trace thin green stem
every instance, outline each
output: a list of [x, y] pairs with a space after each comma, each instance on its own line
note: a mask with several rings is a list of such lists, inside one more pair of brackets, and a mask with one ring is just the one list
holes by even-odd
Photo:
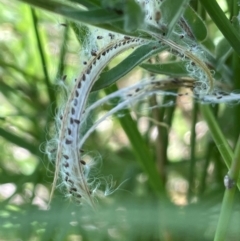
[[[152, 154], [151, 154], [138, 129], [135, 122], [130, 115], [131, 114], [127, 114], [123, 117], [118, 119], [123, 129], [128, 137], [133, 149], [133, 151], [137, 159], [142, 167], [148, 175], [149, 181], [152, 188], [157, 194], [159, 194], [163, 195], [164, 193], [164, 187], [157, 170], [156, 165], [153, 160]], [[118, 91], [116, 85], [112, 85], [110, 88], [106, 89], [105, 90], [107, 94], [108, 94], [114, 91]]]
[[38, 19], [35, 11], [32, 7], [31, 9], [31, 13], [34, 30], [35, 35], [37, 43], [39, 55], [40, 55], [41, 63], [42, 68], [44, 76], [44, 80], [47, 88], [49, 99], [52, 103], [55, 103], [55, 94], [51, 84], [47, 68], [47, 65], [45, 56], [41, 41], [40, 36], [38, 29]]
[[189, 184], [188, 195], [188, 199], [192, 198], [191, 197], [192, 191], [194, 184], [194, 171], [196, 163], [195, 153], [196, 141], [196, 133], [195, 128], [197, 120], [198, 108], [198, 104], [196, 103], [194, 103], [192, 117], [191, 135], [190, 144], [191, 148], [190, 155], [190, 160], [189, 177]]
[[[240, 63], [240, 58], [236, 52], [233, 52], [232, 59], [232, 64], [233, 78], [233, 85], [235, 90], [240, 88], [240, 73], [239, 69]], [[234, 125], [233, 138], [235, 144], [237, 142], [238, 134], [240, 131], [240, 127], [239, 123], [240, 117], [240, 106], [238, 105], [237, 105], [233, 107], [234, 109], [233, 113], [234, 113], [233, 117]], [[231, 14], [230, 19], [232, 19], [235, 15], [235, 19], [239, 11], [237, 0], [235, 0], [231, 1], [231, 5], [232, 3], [230, 14]], [[239, 31], [239, 29], [234, 25], [236, 31]]]
[[229, 144], [223, 134], [209, 106], [207, 105], [201, 105], [200, 108], [206, 122], [214, 140], [225, 163], [229, 170], [233, 156], [233, 152]]
[[[209, 106], [207, 105], [201, 105], [200, 108], [206, 122], [207, 122], [208, 126], [209, 129], [212, 135], [214, 141], [226, 165], [229, 170], [230, 170], [231, 165], [233, 158], [233, 152], [231, 148], [219, 126]], [[240, 179], [237, 184], [239, 191], [240, 189]]]
[[202, 195], [204, 193], [206, 186], [207, 172], [209, 164], [211, 159], [212, 153], [212, 151], [215, 146], [213, 141], [212, 140], [208, 142], [207, 145], [205, 158], [204, 158], [205, 160], [202, 173], [200, 180], [199, 191], [200, 195]]
[[[221, 211], [217, 228], [215, 236], [214, 241], [222, 241], [227, 240], [227, 235], [228, 227], [230, 220], [234, 202], [234, 198], [236, 190], [236, 186], [231, 187], [233, 188], [228, 188], [225, 190]], [[240, 135], [239, 137], [234, 155], [234, 157], [229, 171], [228, 176], [230, 180], [237, 181], [239, 177], [240, 171]]]
[[210, 0], [212, 1], [206, 0], [200, 0], [202, 4], [210, 16], [211, 18], [217, 26], [224, 36], [228, 41], [237, 54], [240, 55], [240, 36], [239, 34], [234, 28], [231, 24], [222, 10], [216, 1], [217, 0]]
[[228, 228], [228, 224], [231, 216], [232, 208], [234, 201], [234, 197], [236, 189], [237, 188], [234, 188], [230, 189], [226, 189], [223, 200], [222, 204], [221, 211], [217, 228], [214, 239], [214, 241], [223, 241], [227, 240], [226, 237], [227, 232]]
[[60, 77], [60, 79], [63, 75], [64, 71], [64, 61], [67, 49], [67, 44], [69, 31], [70, 27], [69, 29], [69, 23], [68, 25], [66, 21], [66, 26], [64, 30], [63, 37], [63, 39], [60, 52], [59, 57], [59, 61], [58, 68], [56, 76], [56, 79]]

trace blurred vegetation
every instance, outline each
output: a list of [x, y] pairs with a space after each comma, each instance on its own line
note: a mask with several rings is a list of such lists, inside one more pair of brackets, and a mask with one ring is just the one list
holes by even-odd
[[[114, 117], [96, 130], [87, 141], [85, 150], [94, 151], [102, 159], [101, 174], [110, 182], [115, 181], [118, 188], [114, 193], [105, 199], [98, 201], [99, 207], [96, 212], [67, 200], [58, 188], [55, 193], [50, 209], [46, 209], [54, 173], [54, 166], [43, 153], [44, 144], [49, 137], [49, 129], [53, 124], [60, 91], [56, 85], [59, 79], [66, 74], [69, 79], [74, 79], [79, 72], [81, 37], [74, 27], [83, 22], [115, 31], [126, 33], [135, 30], [141, 22], [142, 17], [134, 13], [136, 9], [129, 3], [126, 8], [118, 1], [100, 1], [96, 0], [82, 1], [50, 1], [38, 0], [14, 1], [0, 0], [0, 47], [1, 51], [0, 68], [0, 211], [0, 240], [50, 240], [62, 241], [99, 240], [159, 240], [163, 241], [178, 240], [224, 240], [234, 241], [240, 238], [240, 199], [239, 190], [234, 187], [225, 191], [223, 180], [229, 169], [237, 183], [240, 168], [231, 166], [232, 160], [239, 160], [240, 104], [225, 104], [203, 105], [196, 103], [188, 96], [178, 97], [164, 96], [162, 108], [150, 108], [156, 101], [154, 96], [145, 103], [138, 103], [134, 116], [127, 111]], [[213, 56], [215, 65], [212, 67], [225, 90], [240, 90], [240, 35], [239, 4], [237, 0], [223, 1], [194, 0], [189, 3], [203, 19], [208, 31], [207, 38], [200, 43], [206, 50], [206, 54]], [[149, 69], [147, 65], [135, 68], [116, 83], [119, 87], [144, 75], [144, 69]], [[157, 171], [159, 176], [155, 180], [155, 186], [161, 190], [153, 190], [146, 166]], [[94, 93], [93, 99], [113, 91], [118, 87], [114, 85]], [[78, 3], [83, 4], [89, 11], [81, 16]], [[178, 77], [177, 69], [166, 66], [166, 72], [175, 71]], [[176, 100], [176, 104], [169, 106], [163, 104]], [[110, 108], [104, 105], [98, 115]], [[122, 56], [112, 64], [117, 64], [126, 57]], [[227, 229], [219, 237], [221, 227]], [[110, 73], [107, 77], [116, 82]], [[93, 15], [93, 11], [98, 11], [99, 15]], [[147, 164], [143, 167], [141, 159]], [[64, 10], [64, 4], [70, 8]], [[222, 9], [217, 9], [218, 3]], [[76, 13], [69, 11], [75, 9]]]

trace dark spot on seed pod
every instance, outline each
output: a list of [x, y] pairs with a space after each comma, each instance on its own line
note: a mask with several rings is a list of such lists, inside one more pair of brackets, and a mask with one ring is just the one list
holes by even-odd
[[159, 11], [158, 10], [155, 14], [155, 19], [156, 23], [159, 23], [159, 21], [161, 18], [161, 12]]
[[77, 106], [78, 102], [78, 100], [76, 99], [74, 99], [74, 104], [73, 102], [74, 106]]
[[76, 119], [74, 119], [74, 121], [76, 124], [80, 124], [80, 120]]
[[77, 188], [74, 187], [73, 186], [70, 190], [74, 192], [77, 192]]
[[97, 57], [98, 61], [101, 57], [101, 55], [100, 55]]
[[97, 36], [97, 39], [103, 39], [103, 36]]
[[68, 128], [68, 134], [71, 135], [71, 130], [72, 129]]
[[62, 114], [61, 116], [60, 114], [60, 120], [64, 119], [63, 118]]
[[104, 57], [106, 54], [105, 50], [102, 54]]
[[58, 149], [55, 148], [48, 151], [51, 153], [53, 153]]
[[80, 160], [80, 162], [82, 165], [86, 165], [86, 162], [84, 160]]
[[69, 167], [69, 163], [67, 162], [65, 162], [63, 166], [66, 168]]
[[81, 198], [82, 196], [79, 194], [76, 195], [77, 198]]
[[87, 65], [87, 62], [85, 61], [82, 63], [85, 65]]
[[82, 79], [84, 82], [86, 80], [86, 76], [87, 75], [83, 74]]
[[72, 143], [72, 140], [66, 139], [65, 143], [67, 144], [67, 145]]
[[65, 81], [67, 77], [67, 75], [64, 75], [62, 78], [63, 81]]
[[113, 39], [114, 39], [115, 35], [111, 33], [109, 33], [110, 38]]
[[63, 156], [65, 159], [69, 159], [69, 156], [67, 155], [63, 155]]
[[65, 173], [68, 177], [70, 175], [69, 172], [65, 172]]
[[73, 124], [73, 118], [70, 118], [70, 123]]
[[75, 114], [75, 110], [72, 106], [71, 112], [73, 116]]
[[128, 36], [124, 36], [124, 39], [128, 40], [132, 39]]
[[67, 181], [73, 185], [74, 184], [72, 180], [71, 179], [67, 179], [69, 180]]
[[81, 81], [79, 81], [78, 85], [78, 89], [82, 88], [81, 87]]
[[93, 65], [96, 65], [96, 60], [94, 60]]
[[180, 82], [176, 79], [173, 79], [171, 82], [174, 84], [178, 84]]
[[78, 97], [79, 95], [78, 91], [76, 89], [75, 94], [75, 96]]
[[68, 180], [68, 176], [66, 176], [65, 179], [66, 183]]
[[90, 74], [91, 70], [91, 66], [87, 69], [86, 73], [89, 74]]
[[97, 56], [97, 51], [93, 50], [91, 52], [92, 57], [93, 56]]
[[139, 88], [138, 88], [134, 91], [137, 92], [141, 89]]

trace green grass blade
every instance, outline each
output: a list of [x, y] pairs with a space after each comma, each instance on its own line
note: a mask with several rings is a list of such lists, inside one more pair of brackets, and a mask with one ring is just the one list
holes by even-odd
[[[230, 170], [231, 165], [233, 158], [233, 152], [223, 133], [220, 128], [209, 106], [207, 105], [201, 105], [200, 107], [202, 115], [207, 123], [208, 127], [210, 131], [214, 141], [228, 169]], [[240, 180], [238, 180], [238, 188], [240, 191]]]
[[124, 30], [127, 32], [131, 32], [136, 31], [142, 24], [143, 26], [144, 18], [144, 13], [142, 9], [137, 2], [133, 1], [128, 1], [125, 3], [124, 10]]
[[49, 100], [53, 103], [55, 100], [55, 94], [52, 87], [49, 76], [47, 66], [45, 54], [42, 45], [42, 41], [41, 41], [39, 32], [38, 27], [38, 19], [35, 11], [32, 7], [31, 9], [31, 13], [33, 25], [33, 29], [35, 34], [36, 40], [41, 61], [41, 65], [44, 75], [44, 79], [47, 89], [49, 97]]
[[189, 26], [190, 29], [193, 34], [197, 40], [201, 42], [202, 41], [207, 37], [207, 29], [205, 24], [198, 14], [190, 7], [188, 7], [184, 13], [183, 17]]
[[7, 131], [0, 127], [0, 135], [8, 141], [16, 145], [26, 149], [35, 155], [39, 153], [38, 147], [36, 144], [36, 146], [31, 143], [27, 142], [24, 138], [18, 136], [8, 131]]
[[[233, 188], [226, 188], [224, 195], [221, 211], [217, 228], [215, 236], [214, 241], [223, 241], [227, 240], [227, 232], [229, 228], [229, 225], [233, 207], [234, 203], [234, 199], [236, 190], [236, 186], [231, 187]], [[234, 155], [234, 156], [228, 175], [233, 181], [237, 181], [239, 177], [240, 173], [240, 135], [239, 137], [236, 149]]]
[[206, 0], [200, 0], [202, 4], [212, 19], [224, 36], [228, 41], [237, 54], [240, 55], [240, 34], [236, 32], [235, 28], [232, 25], [216, 1], [217, 0], [210, 0], [212, 1]]
[[101, 6], [101, 2], [98, 0], [68, 0], [69, 2], [73, 2], [83, 5], [89, 9], [99, 7]]
[[222, 131], [221, 131], [219, 126], [209, 106], [207, 105], [201, 105], [200, 107], [202, 115], [207, 123], [209, 129], [223, 159], [225, 163], [229, 170], [233, 157], [233, 152], [229, 144], [224, 136]]
[[192, 116], [191, 131], [190, 144], [191, 148], [190, 153], [190, 164], [189, 173], [189, 177], [188, 181], [189, 181], [188, 196], [189, 202], [191, 198], [193, 193], [194, 185], [194, 179], [196, 171], [196, 158], [195, 154], [196, 150], [196, 128], [198, 109], [198, 104], [196, 103], [194, 103]]
[[30, 5], [44, 9], [71, 19], [73, 19], [77, 21], [84, 22], [89, 24], [93, 24], [107, 23], [115, 21], [120, 20], [124, 17], [112, 11], [104, 9], [96, 9], [88, 11], [81, 10], [73, 7], [69, 5], [61, 3], [62, 2], [53, 1], [37, 0], [39, 1], [29, 0], [17, 0], [19, 1], [30, 4]]
[[162, 74], [170, 76], [183, 77], [189, 76], [189, 74], [186, 69], [185, 64], [186, 66], [186, 62], [180, 61], [173, 61], [175, 62], [170, 62], [159, 64], [150, 64], [146, 63], [139, 65], [143, 68], [148, 71], [152, 73], [158, 74]]
[[178, 22], [185, 10], [188, 5], [189, 0], [182, 0], [174, 1], [170, 0], [166, 0], [160, 5], [162, 17], [161, 15], [161, 17], [166, 25], [167, 29], [167, 36], [170, 36], [174, 27], [175, 27], [177, 22]]
[[56, 79], [61, 78], [64, 74], [64, 70], [65, 64], [64, 62], [67, 51], [67, 46], [69, 31], [70, 29], [69, 24], [66, 23], [66, 26], [64, 30], [62, 44], [61, 43], [61, 48], [59, 56], [59, 60], [57, 72], [55, 80]]
[[[156, 193], [161, 193], [162, 195], [164, 191], [164, 188], [159, 175], [157, 171], [156, 165], [153, 160], [153, 157], [149, 150], [138, 129], [137, 128], [136, 122], [132, 119], [131, 115], [128, 113], [123, 117], [118, 119], [123, 129], [128, 137], [132, 147], [135, 155], [141, 166], [148, 176], [150, 184], [153, 189]], [[114, 85], [109, 88], [105, 90], [107, 94], [109, 94], [114, 91], [118, 91], [116, 85]]]

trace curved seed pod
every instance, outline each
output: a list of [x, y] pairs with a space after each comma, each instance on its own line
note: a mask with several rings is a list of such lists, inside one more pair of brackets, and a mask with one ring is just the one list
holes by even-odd
[[[82, 116], [83, 116], [86, 103], [89, 94], [100, 73], [113, 58], [122, 52], [128, 49], [145, 43], [145, 41], [135, 38], [127, 38], [129, 39], [123, 38], [110, 44], [99, 52], [92, 51], [92, 59], [88, 62], [76, 81], [70, 93], [64, 109], [61, 113], [62, 119], [60, 123], [56, 159], [56, 167], [52, 189], [50, 197], [50, 201], [51, 201], [58, 177], [60, 172], [64, 180], [64, 183], [72, 193], [74, 185], [74, 192], [75, 196], [79, 196], [92, 206], [94, 206], [94, 202], [91, 193], [94, 188], [88, 183], [87, 176], [89, 172], [88, 170], [89, 166], [87, 165], [83, 165], [83, 162], [78, 163], [81, 158], [81, 154], [79, 151], [79, 134]], [[67, 162], [66, 161], [66, 156], [68, 157]]]

